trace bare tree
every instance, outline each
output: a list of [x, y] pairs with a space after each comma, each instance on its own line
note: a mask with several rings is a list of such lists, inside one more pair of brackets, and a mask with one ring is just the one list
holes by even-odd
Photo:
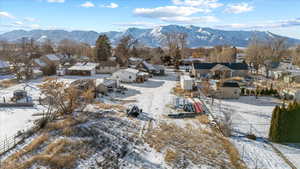
[[41, 48], [40, 46], [42, 54], [51, 54], [55, 52], [54, 50], [54, 46], [53, 42], [49, 39], [47, 39], [41, 44]]
[[294, 50], [293, 48], [292, 55], [292, 60], [293, 64], [295, 64], [299, 66], [300, 64], [300, 45], [298, 45]]
[[254, 69], [256, 70], [256, 74], [258, 74], [258, 70], [260, 69], [261, 65], [263, 65], [264, 61], [264, 55], [262, 51], [262, 47], [263, 45], [262, 43], [258, 41], [256, 37], [254, 37], [250, 43], [246, 51], [246, 59], [252, 68], [251, 70]]
[[33, 68], [33, 59], [36, 58], [40, 57], [39, 50], [37, 46], [32, 39], [29, 42], [24, 39], [23, 39], [21, 44], [21, 48], [14, 48], [14, 49], [7, 52], [7, 59], [10, 63], [12, 66], [12, 71], [16, 76], [18, 80], [25, 78], [25, 80], [30, 80], [28, 79], [32, 78]]
[[69, 114], [71, 113], [82, 104], [79, 103], [81, 103], [79, 99], [80, 97], [80, 92], [76, 88], [69, 86], [63, 82], [59, 81], [56, 79], [49, 79], [38, 87], [41, 89], [41, 93], [45, 95], [48, 99], [50, 103], [48, 104], [53, 107], [59, 115]]

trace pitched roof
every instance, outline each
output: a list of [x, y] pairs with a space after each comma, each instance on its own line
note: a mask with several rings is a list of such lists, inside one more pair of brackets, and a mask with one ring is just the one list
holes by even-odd
[[209, 69], [207, 70], [211, 69], [218, 64], [226, 66], [231, 69], [236, 70], [248, 70], [248, 65], [245, 63], [220, 63], [214, 62], [216, 63], [193, 63], [194, 70], [195, 69]]
[[238, 83], [236, 82], [225, 82], [220, 86], [223, 87], [240, 87]]
[[70, 70], [79, 70], [86, 71], [90, 71], [96, 68], [97, 64], [98, 63], [93, 63], [87, 62], [89, 63], [77, 63], [73, 66], [67, 69]]
[[124, 69], [124, 71], [130, 72], [136, 74], [140, 71], [136, 69], [126, 68], [128, 69]]
[[221, 71], [230, 71], [231, 69], [226, 66], [221, 64], [219, 64], [215, 65], [212, 69], [209, 70], [213, 72], [214, 72], [218, 70]]
[[46, 67], [47, 65], [45, 62], [40, 59], [34, 59], [34, 63], [41, 67]]
[[145, 61], [142, 62], [143, 64], [146, 68], [146, 69], [151, 70], [155, 70], [155, 69], [152, 64], [149, 63]]
[[59, 57], [53, 54], [47, 54], [49, 55], [45, 55], [45, 57], [52, 61], [59, 61], [60, 60]]

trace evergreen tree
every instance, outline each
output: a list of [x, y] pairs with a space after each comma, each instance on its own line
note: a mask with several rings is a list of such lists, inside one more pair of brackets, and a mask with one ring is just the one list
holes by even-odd
[[279, 113], [281, 109], [280, 108], [279, 106], [276, 106], [273, 111], [272, 116], [270, 128], [269, 133], [269, 139], [276, 142], [278, 138], [279, 134], [278, 125], [279, 127], [278, 121], [278, 117], [280, 116], [277, 116], [281, 113]]
[[106, 35], [100, 35], [97, 40], [96, 42], [95, 53], [95, 61], [99, 62], [103, 61], [107, 61], [112, 55], [111, 50], [112, 49], [111, 46], [109, 39]]

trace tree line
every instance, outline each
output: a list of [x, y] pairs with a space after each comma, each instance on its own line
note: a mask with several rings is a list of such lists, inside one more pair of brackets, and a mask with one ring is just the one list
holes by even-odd
[[300, 124], [299, 126], [300, 120], [300, 105], [298, 102], [294, 101], [294, 102], [288, 104], [287, 108], [284, 104], [281, 106], [276, 106], [273, 111], [272, 116], [271, 125], [269, 131], [269, 138], [271, 141], [278, 142], [286, 142], [293, 143], [300, 142]]

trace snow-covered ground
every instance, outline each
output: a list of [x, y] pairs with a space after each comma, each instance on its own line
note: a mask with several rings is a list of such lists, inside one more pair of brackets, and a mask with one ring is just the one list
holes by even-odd
[[174, 96], [170, 93], [172, 88], [176, 85], [176, 79], [173, 73], [172, 72], [168, 72], [168, 76], [157, 76], [150, 79], [144, 83], [135, 83], [123, 84], [128, 90], [125, 95], [130, 95], [125, 99], [128, 100], [134, 100], [138, 101], [135, 104], [139, 106], [139, 107], [143, 109], [143, 112], [147, 113], [148, 116], [154, 119], [159, 119], [161, 115], [167, 115], [168, 111], [166, 107], [167, 104], [169, 104]]
[[[41, 105], [37, 104], [41, 93], [37, 85], [43, 84], [43, 78], [35, 80], [32, 80], [26, 83], [21, 83], [5, 89], [0, 89], [0, 102], [3, 102], [3, 97], [5, 97], [7, 102], [11, 98], [15, 90], [24, 90], [24, 86], [29, 96], [31, 96], [35, 103], [34, 107], [18, 107], [0, 108], [0, 143], [2, 143], [5, 138], [9, 138], [15, 135], [18, 131], [25, 130], [29, 128], [33, 125], [33, 121], [40, 116], [31, 116], [37, 113], [41, 113], [47, 109]], [[57, 78], [62, 81], [69, 83], [79, 79], [92, 79], [108, 77], [110, 75], [106, 75], [84, 76], [50, 76], [53, 78]], [[2, 79], [8, 79], [13, 78], [12, 76], [1, 76]]]
[[232, 117], [232, 121], [233, 127], [237, 135], [244, 135], [248, 133], [253, 133], [257, 136], [267, 138], [269, 130], [271, 118], [272, 116], [272, 112], [274, 108], [279, 102], [277, 99], [269, 97], [260, 97], [257, 99], [253, 96], [243, 96], [238, 99], [218, 100], [214, 101], [214, 105], [212, 107], [214, 112], [217, 117], [222, 117], [224, 112], [231, 113]]
[[299, 169], [300, 167], [300, 143], [298, 144], [284, 144], [286, 145], [280, 144], [274, 144], [274, 146], [278, 149]]
[[[214, 116], [219, 119], [223, 118], [225, 112], [231, 114], [233, 131], [233, 135], [230, 140], [235, 144], [240, 153], [242, 158], [245, 162], [249, 168], [266, 168], [287, 169], [291, 167], [273, 150], [270, 144], [265, 141], [268, 135], [273, 108], [280, 102], [276, 99], [271, 97], [260, 97], [257, 99], [253, 96], [245, 96], [238, 99], [229, 100], [215, 100], [213, 105], [211, 104], [211, 100], [206, 97], [205, 101], [210, 109], [211, 109]], [[292, 162], [298, 167], [300, 167], [300, 165], [294, 162], [300, 159], [299, 149], [290, 147], [289, 148], [290, 151], [284, 151], [284, 148], [280, 148], [281, 152]], [[249, 133], [255, 134], [259, 138], [255, 140], [248, 139], [244, 136]]]
[[[10, 137], [15, 135], [18, 131], [23, 130], [25, 130], [33, 125], [33, 120], [39, 117], [35, 116], [32, 116], [33, 114], [38, 113], [42, 113], [46, 108], [42, 106], [37, 104], [37, 100], [33, 102], [35, 103], [34, 107], [18, 107], [0, 108], [0, 142], [2, 142], [6, 137]], [[32, 97], [34, 100], [38, 99], [40, 95], [40, 91], [38, 87], [36, 86], [41, 83], [41, 79], [38, 80], [34, 80], [29, 82], [25, 84], [25, 83], [20, 84], [4, 89], [0, 90], [0, 97], [1, 95], [0, 101], [3, 102], [3, 97], [5, 97], [7, 102], [12, 96], [14, 91], [17, 90], [21, 90], [25, 89], [28, 93], [28, 95]]]

